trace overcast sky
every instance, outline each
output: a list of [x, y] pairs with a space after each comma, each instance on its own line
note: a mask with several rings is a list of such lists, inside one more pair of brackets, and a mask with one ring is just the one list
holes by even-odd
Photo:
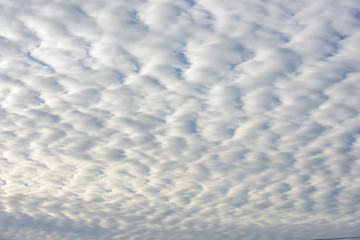
[[299, 240], [360, 235], [360, 0], [63, 0], [0, 0], [0, 240], [96, 240], [100, 239], [149, 240], [278, 240]]

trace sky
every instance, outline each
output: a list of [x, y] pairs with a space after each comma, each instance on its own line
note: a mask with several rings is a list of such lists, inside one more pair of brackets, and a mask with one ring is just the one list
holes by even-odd
[[360, 0], [352, 0], [114, 0], [0, 0], [0, 239], [9, 240], [96, 240], [100, 239], [139, 240], [239, 240], [301, 240], [360, 235]]

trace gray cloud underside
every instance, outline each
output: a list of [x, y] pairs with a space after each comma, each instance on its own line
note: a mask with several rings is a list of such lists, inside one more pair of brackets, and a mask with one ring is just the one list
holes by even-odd
[[218, 0], [176, 1], [164, 0], [104, 1], [17, 1], [5, 0], [0, 3], [0, 202], [0, 239], [303, 239], [359, 235], [360, 217], [360, 2], [356, 0], [291, 1], [287, 0], [251, 1]]

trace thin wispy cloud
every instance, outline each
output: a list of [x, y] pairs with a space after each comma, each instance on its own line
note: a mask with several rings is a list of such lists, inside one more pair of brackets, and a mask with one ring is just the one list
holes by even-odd
[[360, 235], [360, 94], [360, 2], [356, 0], [291, 1], [287, 0], [239, 1], [221, 0], [49, 1], [17, 1], [5, 0], [0, 3], [0, 149], [0, 239], [241, 239], [319, 239]]

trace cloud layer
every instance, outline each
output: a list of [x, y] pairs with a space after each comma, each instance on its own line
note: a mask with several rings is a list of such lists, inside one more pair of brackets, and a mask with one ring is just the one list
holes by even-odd
[[221, 0], [47, 1], [5, 1], [0, 4], [0, 203], [0, 239], [10, 239], [305, 239], [360, 235], [360, 56], [360, 2], [356, 0], [296, 1], [285, 0], [241, 1]]

